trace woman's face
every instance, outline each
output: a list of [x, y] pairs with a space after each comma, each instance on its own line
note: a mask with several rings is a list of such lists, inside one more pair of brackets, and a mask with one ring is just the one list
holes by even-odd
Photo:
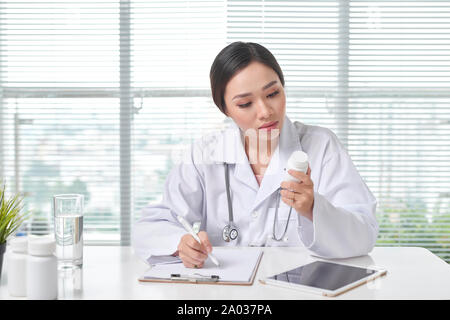
[[[226, 106], [226, 112], [227, 116], [231, 117], [244, 133], [253, 129], [259, 138], [261, 131], [280, 133], [284, 120], [286, 99], [284, 89], [276, 72], [271, 68], [259, 62], [252, 62], [246, 67], [235, 74], [228, 83], [225, 89], [224, 99]], [[267, 137], [274, 136], [268, 134]]]

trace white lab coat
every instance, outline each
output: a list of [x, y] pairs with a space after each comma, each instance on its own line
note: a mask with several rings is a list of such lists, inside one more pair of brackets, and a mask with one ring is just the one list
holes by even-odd
[[[376, 200], [357, 171], [348, 154], [332, 131], [323, 127], [307, 125], [300, 122], [292, 123], [286, 116], [278, 143], [259, 187], [245, 152], [240, 130], [234, 122], [226, 129], [218, 133], [206, 136], [192, 145], [183, 160], [173, 168], [167, 177], [161, 203], [145, 207], [141, 217], [133, 227], [132, 242], [136, 254], [146, 261], [175, 253], [180, 239], [186, 232], [177, 220], [175, 215], [182, 215], [191, 223], [201, 220], [201, 229], [206, 231], [213, 246], [304, 246], [314, 255], [326, 258], [342, 258], [368, 254], [372, 249], [378, 236], [378, 226], [375, 215]], [[287, 241], [276, 242], [270, 239], [272, 235], [277, 192], [285, 174], [285, 166], [290, 155], [297, 150], [302, 150], [308, 154], [314, 191], [313, 222], [301, 216], [293, 208], [287, 233]], [[230, 184], [234, 221], [239, 230], [238, 240], [227, 243], [222, 238], [222, 230], [229, 220], [225, 183], [224, 162], [229, 163]], [[290, 207], [281, 200], [278, 213], [277, 236], [282, 235]]]

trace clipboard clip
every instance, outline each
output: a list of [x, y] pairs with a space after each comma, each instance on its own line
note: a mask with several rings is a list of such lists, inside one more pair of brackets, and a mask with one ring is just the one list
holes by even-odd
[[193, 275], [171, 274], [171, 279], [173, 281], [186, 281], [196, 283], [202, 282], [200, 283], [211, 282], [217, 282], [219, 281], [219, 277], [220, 276], [216, 275], [207, 276], [196, 273]]

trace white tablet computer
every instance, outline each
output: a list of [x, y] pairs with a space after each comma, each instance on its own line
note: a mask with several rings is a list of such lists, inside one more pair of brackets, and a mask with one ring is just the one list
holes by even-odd
[[367, 268], [325, 261], [316, 261], [291, 270], [272, 276], [260, 281], [264, 284], [270, 284], [293, 289], [297, 289], [308, 292], [329, 296], [336, 296], [355, 287], [370, 281], [387, 273], [387, 271], [378, 267], [374, 268]]

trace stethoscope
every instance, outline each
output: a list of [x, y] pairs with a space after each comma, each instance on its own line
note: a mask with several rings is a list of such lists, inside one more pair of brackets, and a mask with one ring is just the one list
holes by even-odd
[[[239, 235], [238, 229], [236, 225], [234, 224], [233, 219], [233, 212], [230, 192], [229, 177], [229, 172], [228, 163], [224, 163], [225, 171], [225, 178], [226, 188], [228, 207], [229, 216], [229, 220], [228, 224], [224, 227], [223, 232], [223, 241], [229, 242], [237, 239]], [[285, 227], [284, 231], [281, 237], [277, 238], [276, 235], [276, 223], [278, 220], [278, 210], [280, 202], [280, 195], [281, 187], [277, 189], [277, 198], [274, 218], [273, 225], [272, 239], [276, 241], [284, 241], [286, 240], [285, 236], [287, 231], [290, 220], [290, 218], [292, 211], [292, 207], [290, 207], [288, 218]]]

